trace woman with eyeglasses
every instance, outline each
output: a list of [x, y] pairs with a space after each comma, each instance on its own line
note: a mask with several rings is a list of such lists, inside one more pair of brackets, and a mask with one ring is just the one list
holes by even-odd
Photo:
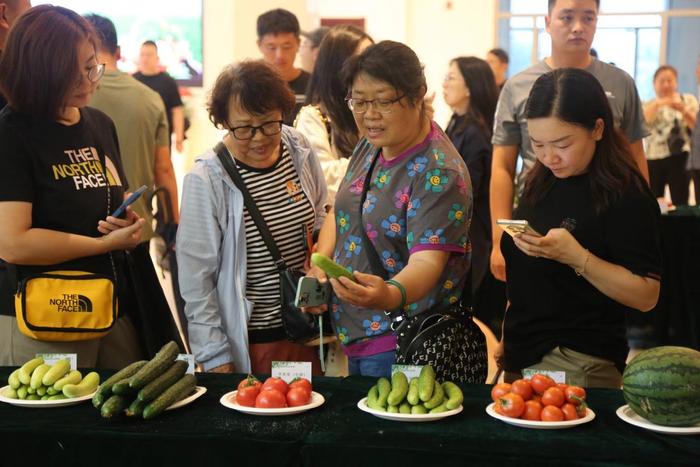
[[[181, 292], [185, 301], [190, 343], [196, 360], [208, 372], [270, 373], [272, 360], [313, 362], [314, 373], [319, 373], [320, 363], [313, 347], [289, 342], [282, 324], [279, 274], [274, 261], [243, 200], [243, 195], [226, 171], [214, 148], [198, 158], [193, 169], [184, 179], [180, 223], [177, 238], [177, 253]], [[320, 227], [325, 216], [326, 186], [318, 160], [305, 137], [281, 122], [294, 108], [294, 96], [275, 70], [261, 61], [246, 61], [226, 68], [217, 78], [208, 103], [209, 118], [216, 127], [228, 130], [218, 151], [233, 162], [288, 267], [302, 269], [305, 265], [311, 233]]]
[[[363, 137], [356, 146], [345, 176], [339, 188], [334, 207], [323, 226], [316, 249], [354, 272], [355, 283], [347, 278], [329, 279], [338, 300], [332, 312], [336, 333], [349, 360], [349, 373], [371, 376], [388, 376], [396, 359], [397, 340], [389, 313], [395, 316], [404, 312], [410, 318], [438, 304], [455, 303], [460, 299], [469, 266], [469, 245], [468, 232], [472, 206], [470, 178], [463, 160], [443, 131], [426, 116], [424, 100], [427, 87], [422, 67], [415, 53], [402, 43], [384, 41], [366, 48], [363, 53], [348, 60], [343, 68], [342, 75], [348, 94], [346, 100]], [[327, 280], [326, 274], [314, 265], [308, 273], [323, 281]], [[375, 257], [383, 271], [373, 267], [370, 254]]]
[[[0, 90], [9, 103], [0, 113], [0, 223], [0, 256], [4, 262], [0, 271], [0, 365], [19, 365], [41, 353], [77, 353], [79, 367], [119, 368], [144, 357], [128, 312], [134, 300], [126, 279], [126, 268], [123, 250], [135, 247], [140, 240], [143, 220], [129, 209], [123, 219], [110, 216], [123, 201], [126, 181], [122, 169], [116, 133], [113, 123], [105, 114], [87, 106], [105, 67], [96, 61], [96, 36], [88, 22], [71, 10], [43, 4], [24, 13], [13, 26], [0, 61]], [[119, 317], [107, 335], [98, 339], [63, 342], [48, 342], [28, 337], [18, 329], [14, 298], [17, 284], [31, 274], [56, 270], [75, 270], [106, 275], [116, 282]]]

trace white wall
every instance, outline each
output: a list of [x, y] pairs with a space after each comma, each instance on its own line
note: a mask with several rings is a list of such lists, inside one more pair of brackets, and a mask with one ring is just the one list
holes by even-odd
[[233, 61], [260, 57], [256, 44], [255, 24], [258, 15], [270, 9], [281, 7], [294, 12], [299, 19], [302, 29], [311, 29], [319, 26], [321, 17], [365, 17], [368, 32], [376, 41], [388, 39], [404, 42], [414, 49], [424, 64], [430, 92], [436, 91], [436, 121], [444, 125], [451, 113], [442, 100], [441, 83], [450, 59], [462, 55], [485, 56], [486, 51], [495, 45], [495, 0], [355, 0], [351, 2], [335, 0], [204, 0], [204, 87], [191, 89], [191, 96], [187, 103], [191, 116], [192, 125], [189, 131], [185, 154], [174, 158], [179, 177], [190, 168], [195, 156], [215, 144], [221, 133], [209, 122], [205, 107], [207, 94], [222, 68]]

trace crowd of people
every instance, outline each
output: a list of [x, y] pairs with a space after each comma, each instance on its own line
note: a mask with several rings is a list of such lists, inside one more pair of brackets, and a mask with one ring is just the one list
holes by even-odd
[[[181, 207], [170, 154], [172, 136], [181, 151], [186, 124], [176, 83], [158, 67], [157, 45], [148, 39], [142, 44], [140, 72], [132, 76], [118, 70], [119, 42], [111, 20], [97, 15], [81, 16], [65, 8], [14, 0], [0, 0], [0, 93], [4, 99], [0, 119], [1, 172], [0, 199], [0, 365], [18, 365], [37, 352], [77, 352], [81, 366], [116, 368], [150, 353], [153, 346], [141, 282], [153, 272], [147, 246], [154, 235], [149, 198], [145, 196], [120, 216], [112, 215], [127, 193], [142, 185], [167, 189], [177, 230], [177, 270], [189, 345], [202, 371], [269, 373], [272, 360], [311, 361], [316, 375], [322, 370], [316, 346], [289, 340], [282, 315], [292, 311], [282, 297], [278, 260], [267, 244], [272, 237], [287, 267], [300, 270], [333, 290], [330, 302], [301, 310], [328, 317], [351, 374], [386, 377], [397, 360], [406, 321], [447, 308], [467, 310], [497, 281], [506, 282], [507, 299], [500, 342], [494, 354], [507, 382], [521, 377], [524, 369], [566, 372], [567, 383], [593, 387], [619, 387], [629, 347], [625, 335], [625, 315], [654, 308], [659, 297], [661, 274], [659, 203], [668, 184], [674, 205], [688, 204], [690, 180], [700, 183], [700, 149], [697, 98], [678, 92], [678, 70], [666, 64], [654, 74], [655, 99], [642, 104], [633, 79], [625, 72], [592, 56], [600, 0], [549, 0], [545, 24], [552, 41], [551, 55], [507, 79], [508, 52], [492, 48], [484, 58], [459, 56], [446, 63], [442, 97], [453, 113], [444, 128], [436, 121], [420, 58], [405, 44], [386, 40], [377, 42], [360, 28], [343, 25], [302, 32], [295, 14], [280, 8], [265, 13], [257, 19], [257, 44], [263, 59], [232, 63], [221, 72], [208, 96], [207, 109], [211, 124], [226, 133], [198, 158], [183, 182]], [[77, 270], [109, 276], [115, 284], [119, 315], [105, 336], [96, 339], [53, 341], [31, 338], [18, 327], [15, 290], [33, 275], [57, 270]], [[322, 253], [350, 271], [353, 277], [333, 277], [309, 261], [311, 252]], [[498, 219], [526, 220], [531, 230], [512, 236], [504, 235]], [[298, 52], [303, 68], [294, 66]]]

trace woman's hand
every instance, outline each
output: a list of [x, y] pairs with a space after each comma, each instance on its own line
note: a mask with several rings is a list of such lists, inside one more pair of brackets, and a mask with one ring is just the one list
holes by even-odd
[[[322, 269], [312, 263], [311, 266], [307, 271], [306, 276], [316, 278], [321, 284], [325, 284], [328, 280], [326, 273]], [[318, 315], [324, 313], [328, 308], [326, 304], [318, 306], [310, 307], [303, 307], [300, 309], [304, 312]]]
[[120, 219], [109, 215], [105, 220], [98, 221], [98, 231], [105, 235], [101, 238], [108, 244], [108, 251], [126, 249], [131, 249], [137, 246], [141, 239], [141, 233], [143, 225], [145, 221], [130, 208], [127, 208], [127, 215], [126, 219]]
[[344, 276], [337, 279], [330, 279], [333, 289], [339, 299], [343, 301], [359, 307], [373, 309], [386, 310], [390, 310], [394, 309], [400, 305], [400, 298], [396, 300], [394, 294], [401, 294], [396, 288], [385, 283], [384, 279], [378, 276], [355, 271], [353, 274], [357, 282], [354, 282]]
[[550, 229], [545, 237], [539, 237], [526, 234], [522, 234], [514, 237], [514, 242], [519, 249], [529, 256], [547, 258], [567, 265], [579, 270], [585, 261], [588, 254], [587, 250], [581, 246], [568, 230], [561, 228]]

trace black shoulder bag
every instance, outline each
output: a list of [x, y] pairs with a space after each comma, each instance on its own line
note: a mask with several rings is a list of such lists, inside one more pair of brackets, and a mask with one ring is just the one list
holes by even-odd
[[[435, 369], [438, 380], [474, 383], [484, 383], [487, 376], [487, 352], [485, 336], [472, 318], [473, 312], [471, 304], [471, 270], [470, 268], [462, 297], [459, 302], [451, 305], [436, 305], [409, 318], [403, 310], [385, 311], [391, 321], [391, 327], [397, 335], [396, 362], [400, 364], [423, 365], [430, 365]], [[382, 265], [378, 254], [363, 228], [363, 241], [373, 273], [387, 280], [389, 275]], [[364, 183], [360, 203], [360, 216], [371, 182], [372, 172], [379, 156], [375, 155]]]
[[321, 318], [316, 319], [316, 315], [302, 312], [302, 310], [294, 305], [299, 278], [306, 276], [303, 271], [288, 267], [272, 237], [263, 218], [230, 156], [224, 144], [220, 141], [215, 148], [217, 156], [228, 174], [234, 183], [241, 192], [244, 198], [244, 203], [256, 225], [268, 249], [279, 272], [281, 311], [282, 322], [288, 339], [294, 342], [305, 344], [309, 344], [316, 338], [323, 344], [322, 335], [334, 335], [328, 326], [323, 326], [324, 322], [330, 322]]

